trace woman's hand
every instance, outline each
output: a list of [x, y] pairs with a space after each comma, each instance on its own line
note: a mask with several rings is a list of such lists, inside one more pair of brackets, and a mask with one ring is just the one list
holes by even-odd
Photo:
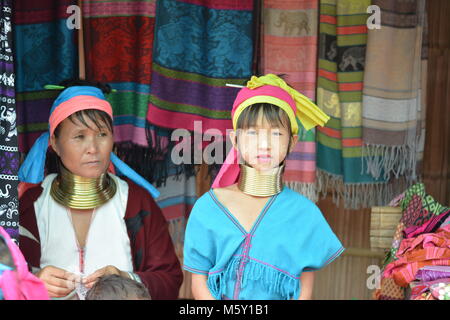
[[126, 278], [130, 278], [126, 272], [121, 271], [114, 266], [110, 265], [103, 268], [99, 269], [87, 277], [82, 280], [82, 282], [86, 288], [91, 289], [93, 285], [94, 285], [98, 278], [102, 277], [102, 276], [115, 274]]
[[52, 266], [46, 266], [35, 275], [42, 281], [43, 281], [50, 297], [54, 298], [58, 298], [66, 296], [72, 291], [74, 290], [77, 279], [76, 275], [65, 270]]

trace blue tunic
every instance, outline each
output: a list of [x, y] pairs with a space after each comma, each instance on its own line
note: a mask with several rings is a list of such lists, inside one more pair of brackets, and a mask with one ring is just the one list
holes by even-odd
[[207, 285], [212, 295], [217, 299], [258, 299], [263, 300], [298, 299], [300, 292], [300, 276], [302, 272], [318, 270], [331, 262], [343, 252], [344, 248], [315, 204], [303, 196], [285, 186], [281, 192], [270, 198], [248, 233], [233, 215], [220, 202], [212, 189], [196, 201], [187, 224], [184, 248], [184, 269], [193, 273], [208, 275]]

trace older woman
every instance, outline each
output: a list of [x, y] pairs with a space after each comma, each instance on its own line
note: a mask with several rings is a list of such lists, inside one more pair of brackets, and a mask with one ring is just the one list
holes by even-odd
[[[39, 184], [26, 190], [20, 198], [20, 248], [33, 271], [45, 284], [51, 298], [66, 298], [75, 294], [75, 285], [80, 296], [80, 287], [85, 293], [102, 275], [117, 274], [142, 282], [148, 289], [153, 299], [176, 299], [182, 280], [182, 272], [172, 244], [165, 219], [152, 197], [160, 195], [157, 190], [112, 153], [113, 143], [112, 109], [99, 87], [74, 83], [62, 91], [55, 101], [50, 112], [49, 131], [43, 134], [36, 142], [19, 171], [19, 179], [24, 182]], [[49, 143], [59, 159], [58, 173], [44, 176], [45, 156]], [[125, 178], [120, 178], [112, 173], [114, 169]]]

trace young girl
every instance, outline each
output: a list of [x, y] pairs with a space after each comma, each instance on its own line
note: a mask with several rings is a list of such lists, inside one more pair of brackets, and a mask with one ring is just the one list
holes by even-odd
[[317, 125], [323, 126], [328, 120], [327, 116], [307, 98], [290, 87], [277, 76], [270, 74], [258, 78], [254, 76], [238, 94], [232, 109], [233, 130], [230, 135], [233, 146], [213, 184], [212, 189], [197, 201], [192, 211], [187, 225], [184, 252], [184, 268], [192, 273], [192, 291], [195, 299], [310, 299], [312, 295], [313, 272], [327, 265], [342, 253], [344, 249], [315, 204], [282, 184], [282, 176], [285, 158], [297, 140], [298, 126], [297, 118], [307, 131]]

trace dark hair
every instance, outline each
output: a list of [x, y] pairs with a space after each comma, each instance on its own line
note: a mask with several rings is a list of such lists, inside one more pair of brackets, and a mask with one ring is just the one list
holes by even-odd
[[[89, 118], [96, 126], [99, 129], [103, 128], [102, 123], [106, 124], [107, 127], [110, 132], [113, 132], [112, 120], [108, 114], [103, 111], [94, 109], [84, 110], [78, 111], [68, 117], [73, 123], [75, 123], [74, 119], [76, 119], [84, 125], [89, 128], [90, 128], [87, 124], [85, 117]], [[91, 81], [80, 79], [70, 79], [62, 81], [58, 84], [66, 88], [74, 86], [91, 86], [99, 88], [105, 94], [111, 93], [111, 87], [107, 84], [102, 83], [97, 81]], [[59, 124], [54, 131], [55, 137], [58, 137], [60, 129]]]
[[94, 285], [88, 292], [86, 296], [86, 300], [150, 300], [151, 298], [149, 293], [146, 287], [142, 284], [138, 282], [131, 279], [125, 278], [118, 275], [108, 275], [106, 276], [100, 277]]
[[112, 90], [109, 84], [104, 83], [97, 81], [92, 81], [76, 78], [71, 78], [73, 79], [68, 79], [64, 80], [59, 83], [60, 86], [64, 86], [66, 88], [74, 86], [93, 86], [99, 88], [105, 94], [109, 94]]
[[[113, 132], [113, 126], [111, 117], [105, 112], [100, 110], [91, 109], [84, 110], [78, 111], [74, 113], [67, 118], [75, 124], [76, 124], [75, 119], [87, 127], [91, 129], [86, 121], [86, 117], [92, 121], [100, 131], [104, 127], [103, 124], [105, 124], [107, 128], [110, 132]], [[61, 123], [55, 128], [54, 133], [55, 137], [58, 138], [60, 130]]]
[[257, 103], [259, 104], [254, 104], [248, 107], [242, 112], [237, 121], [236, 125], [236, 129], [246, 129], [250, 127], [255, 126], [261, 112], [263, 117], [271, 126], [278, 127], [282, 126], [288, 128], [290, 137], [292, 134], [292, 130], [289, 117], [286, 112], [279, 107], [272, 104], [266, 103]]
[[7, 244], [5, 240], [1, 235], [0, 238], [0, 263], [1, 263], [14, 269], [15, 268], [13, 259], [12, 258], [10, 251]]

